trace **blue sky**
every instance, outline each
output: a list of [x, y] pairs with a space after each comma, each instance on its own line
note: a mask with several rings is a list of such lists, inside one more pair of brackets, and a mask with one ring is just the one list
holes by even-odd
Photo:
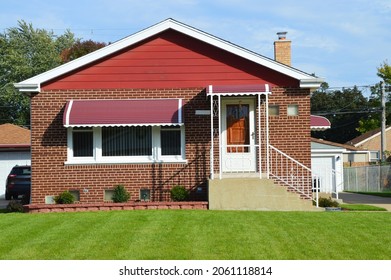
[[376, 74], [376, 68], [385, 61], [391, 62], [391, 0], [281, 0], [277, 1], [263, 0], [168, 0], [164, 1], [142, 0], [69, 0], [65, 1], [43, 0], [0, 0], [0, 31], [4, 32], [6, 28], [17, 26], [17, 20], [23, 20], [32, 24], [36, 28], [45, 28], [61, 35], [68, 28], [79, 38], [108, 42], [113, 42], [168, 18], [172, 18], [273, 59], [273, 42], [277, 39], [276, 32], [287, 31], [287, 36], [292, 42], [292, 66], [309, 73], [313, 73], [325, 79], [331, 87], [343, 87], [371, 85], [380, 81]]

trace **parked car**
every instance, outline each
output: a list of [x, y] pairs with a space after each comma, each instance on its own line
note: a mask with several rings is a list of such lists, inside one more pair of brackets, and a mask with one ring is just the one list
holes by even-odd
[[10, 200], [11, 198], [16, 199], [21, 195], [30, 195], [31, 187], [31, 166], [14, 166], [8, 176], [6, 182], [6, 191], [5, 196], [6, 200]]

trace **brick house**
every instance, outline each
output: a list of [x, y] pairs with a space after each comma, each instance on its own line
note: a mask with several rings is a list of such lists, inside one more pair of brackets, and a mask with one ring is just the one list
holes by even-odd
[[[15, 85], [21, 91], [31, 96], [32, 152], [32, 204], [48, 203], [48, 198], [65, 190], [73, 190], [79, 198], [80, 203], [93, 203], [105, 201], [115, 185], [122, 184], [130, 191], [132, 200], [166, 201], [170, 199], [169, 191], [175, 185], [183, 185], [190, 191], [192, 200], [209, 200], [211, 209], [248, 208], [240, 206], [230, 206], [223, 194], [240, 196], [244, 188], [232, 192], [223, 189], [215, 182], [222, 182], [230, 177], [237, 186], [254, 176], [261, 183], [273, 179], [285, 186], [304, 201], [312, 198], [310, 166], [311, 162], [310, 137], [310, 91], [319, 87], [322, 80], [290, 66], [290, 43], [283, 34], [275, 44], [277, 61], [258, 54], [172, 19], [168, 19], [99, 50]], [[281, 164], [295, 166], [294, 174], [291, 168], [279, 168]], [[265, 207], [249, 207], [259, 209]]]

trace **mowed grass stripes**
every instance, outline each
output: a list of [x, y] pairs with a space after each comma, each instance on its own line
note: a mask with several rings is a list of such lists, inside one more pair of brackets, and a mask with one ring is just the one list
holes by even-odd
[[284, 260], [333, 260], [346, 259], [350, 260], [391, 259], [391, 213], [347, 212], [277, 212], [231, 211], [165, 210], [143, 210], [138, 211], [85, 212], [75, 213], [21, 214], [0, 214], [0, 260], [44, 260], [48, 259], [71, 260], [97, 259], [112, 260], [171, 260], [175, 259], [186, 260], [248, 260], [261, 259]]

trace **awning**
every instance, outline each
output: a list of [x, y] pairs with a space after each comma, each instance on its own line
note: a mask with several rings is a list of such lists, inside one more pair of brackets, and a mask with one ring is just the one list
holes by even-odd
[[267, 94], [271, 93], [271, 89], [268, 84], [251, 84], [249, 85], [210, 85], [206, 88], [206, 92], [208, 96], [211, 95], [219, 95], [223, 96], [236, 95], [254, 95], [258, 93]]
[[63, 119], [63, 123], [65, 127], [81, 127], [104, 126], [144, 126], [183, 125], [182, 110], [182, 99], [136, 99], [134, 100], [71, 100], [66, 103]]
[[320, 116], [311, 115], [310, 123], [311, 127], [311, 130], [316, 131], [322, 131], [330, 128], [331, 127], [331, 123], [330, 122], [327, 118]]

